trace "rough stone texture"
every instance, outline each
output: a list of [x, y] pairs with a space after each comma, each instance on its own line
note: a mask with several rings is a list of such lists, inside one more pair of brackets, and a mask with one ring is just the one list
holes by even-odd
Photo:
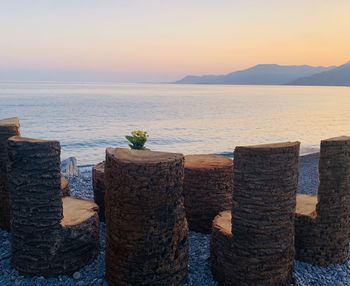
[[[345, 262], [349, 256], [350, 228], [350, 137], [339, 137], [321, 141], [321, 145], [319, 167], [319, 174], [320, 184], [318, 190], [318, 203], [314, 198], [313, 210], [305, 212], [298, 211], [296, 217], [296, 235], [295, 242], [297, 258], [299, 260], [317, 265], [326, 266], [332, 264], [340, 264]], [[303, 203], [305, 206], [305, 197]]]
[[62, 197], [69, 196], [70, 196], [70, 193], [69, 182], [62, 174], [61, 176], [61, 191]]
[[184, 171], [183, 167], [184, 161], [183, 155], [179, 154], [147, 151], [107, 148], [106, 155], [105, 175], [107, 188], [106, 194], [106, 279], [111, 286], [116, 285], [182, 285], [186, 280], [188, 268], [188, 229], [182, 195]]
[[296, 196], [298, 181], [299, 142], [274, 144], [245, 147], [236, 147], [235, 152], [234, 177], [234, 190], [232, 214], [232, 220], [229, 213], [222, 213], [214, 219], [211, 247], [211, 259], [214, 276], [221, 285], [289, 285], [292, 280], [292, 274], [294, 259], [294, 216], [296, 205]]
[[184, 192], [184, 199], [187, 219], [190, 230], [203, 233], [210, 233], [212, 228], [212, 222], [215, 216], [222, 211], [232, 209], [233, 177], [233, 163], [232, 159], [223, 156], [213, 155], [187, 155], [185, 159]]
[[105, 193], [106, 189], [105, 182], [105, 162], [101, 162], [93, 167], [92, 172], [92, 181], [93, 185], [94, 199], [95, 203], [99, 206], [99, 215], [100, 221], [104, 222], [105, 220]]
[[0, 228], [8, 230], [10, 229], [10, 209], [9, 194], [7, 186], [7, 147], [8, 137], [19, 135], [19, 127], [20, 129], [19, 119], [15, 117], [16, 118], [11, 118], [0, 120]]
[[35, 275], [52, 276], [72, 273], [95, 258], [98, 252], [98, 230], [99, 224], [96, 205], [92, 202], [67, 197], [62, 200], [61, 195], [60, 152], [60, 144], [56, 141], [47, 141], [18, 137], [11, 137], [8, 142], [8, 184], [10, 193], [12, 217], [11, 233], [12, 256], [11, 260], [12, 264], [22, 275], [31, 276]]
[[225, 285], [236, 285], [230, 283], [229, 279], [225, 280], [226, 273], [230, 273], [233, 264], [229, 262], [232, 257], [232, 253], [227, 253], [233, 251], [232, 246], [232, 238], [231, 209], [220, 213], [214, 218], [212, 226], [212, 231], [210, 249], [210, 258], [212, 266], [212, 272], [214, 277], [220, 284]]

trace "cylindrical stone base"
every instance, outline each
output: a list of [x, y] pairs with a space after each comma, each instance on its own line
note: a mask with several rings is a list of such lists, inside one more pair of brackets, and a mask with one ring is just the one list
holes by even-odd
[[350, 254], [349, 248], [350, 238], [350, 137], [338, 137], [321, 141], [319, 168], [319, 172], [320, 184], [318, 190], [318, 201], [312, 214], [297, 212], [295, 228], [296, 230], [295, 242], [297, 259], [306, 262], [316, 265], [325, 266], [333, 264], [342, 264], [347, 260]]
[[227, 210], [231, 210], [232, 206], [233, 178], [233, 163], [232, 159], [223, 156], [213, 155], [187, 155], [185, 159], [184, 194], [186, 215], [190, 230], [205, 233], [210, 233], [212, 228], [212, 222], [215, 216], [222, 211]]
[[234, 154], [235, 158], [234, 171], [234, 189], [232, 215], [232, 224], [231, 233], [229, 229], [229, 219], [226, 214], [226, 220], [218, 218], [215, 221], [213, 231], [212, 250], [213, 272], [219, 281], [221, 285], [238, 285], [242, 286], [259, 285], [290, 285], [292, 278], [292, 273], [294, 261], [294, 215], [295, 211], [298, 174], [299, 142], [291, 143], [283, 143], [245, 147], [237, 147]]
[[11, 240], [12, 252], [11, 263], [22, 275], [29, 276], [39, 275], [48, 276], [56, 276], [62, 274], [70, 274], [77, 270], [94, 259], [98, 253], [99, 225], [96, 205], [92, 202], [67, 197], [62, 200], [61, 195], [60, 152], [60, 145], [58, 141], [47, 141], [18, 137], [10, 137], [8, 144], [8, 184], [10, 193], [12, 217], [11, 232]]
[[99, 218], [101, 222], [105, 222], [105, 189], [106, 191], [105, 182], [105, 162], [101, 162], [93, 167], [92, 172], [92, 178], [94, 195], [94, 199], [95, 203], [99, 206]]
[[186, 220], [182, 194], [184, 157], [180, 154], [134, 150], [107, 148], [106, 155], [105, 174], [106, 182], [106, 278], [110, 286], [117, 285], [182, 285], [187, 278], [188, 256], [188, 228]]

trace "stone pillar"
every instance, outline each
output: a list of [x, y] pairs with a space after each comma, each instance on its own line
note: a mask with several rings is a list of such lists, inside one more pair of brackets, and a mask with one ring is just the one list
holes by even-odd
[[95, 203], [99, 206], [99, 218], [101, 222], [105, 222], [105, 189], [106, 191], [105, 182], [105, 162], [101, 162], [99, 163], [93, 167], [92, 172], [92, 178], [94, 195], [94, 199]]
[[34, 275], [55, 276], [61, 274], [69, 274], [75, 271], [96, 257], [98, 248], [98, 225], [97, 206], [91, 202], [65, 197], [63, 205], [61, 197], [60, 148], [59, 141], [50, 141], [38, 140], [20, 137], [11, 137], [8, 142], [8, 184], [10, 193], [12, 217], [11, 231], [12, 265], [23, 275], [30, 276]]
[[320, 182], [318, 190], [318, 201], [315, 211], [307, 213], [297, 213], [296, 222], [296, 243], [297, 259], [310, 263], [323, 266], [343, 263], [349, 258], [350, 228], [350, 137], [339, 137], [321, 141], [319, 168], [319, 176]]
[[187, 278], [188, 256], [188, 230], [183, 203], [182, 190], [184, 170], [184, 155], [171, 153], [155, 152], [144, 150], [113, 149], [108, 147], [106, 154], [105, 176], [107, 189], [106, 194], [106, 278], [110, 286], [117, 285], [182, 285]]
[[50, 266], [50, 259], [46, 257], [47, 253], [55, 253], [57, 245], [56, 243], [60, 233], [60, 221], [63, 216], [63, 211], [60, 190], [61, 175], [60, 172], [60, 145], [58, 141], [43, 141], [28, 139], [24, 139], [20, 137], [12, 137], [9, 141], [8, 147], [9, 163], [9, 184], [12, 214], [11, 236], [12, 254], [12, 264], [19, 272], [26, 273], [35, 272], [39, 269], [43, 269]]
[[232, 159], [223, 156], [211, 155], [187, 155], [185, 159], [184, 194], [186, 215], [190, 230], [205, 233], [211, 233], [213, 220], [216, 215], [225, 210], [230, 210], [232, 206], [233, 178], [233, 163]]
[[0, 228], [7, 230], [10, 230], [10, 211], [9, 192], [7, 186], [7, 146], [8, 138], [19, 135], [19, 128], [20, 126], [18, 118], [10, 118], [6, 119], [0, 120]]
[[290, 285], [294, 260], [294, 216], [296, 204], [296, 198], [298, 175], [299, 142], [283, 143], [243, 147], [236, 147], [234, 154], [235, 161], [234, 168], [234, 189], [231, 230], [229, 228], [229, 214], [221, 212], [220, 217], [215, 219], [212, 243], [212, 252], [213, 272], [217, 280], [223, 285]]

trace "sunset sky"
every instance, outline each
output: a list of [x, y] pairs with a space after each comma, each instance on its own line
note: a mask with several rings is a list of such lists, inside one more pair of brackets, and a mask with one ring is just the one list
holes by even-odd
[[350, 60], [350, 0], [344, 0], [217, 0], [147, 0], [92, 1], [88, 0], [34, 1], [0, 1], [0, 80], [15, 79], [34, 79], [29, 74], [40, 76], [48, 71], [59, 80], [64, 79], [65, 74], [73, 75], [80, 79], [87, 75], [87, 80], [111, 77], [117, 81], [160, 81], [175, 80], [187, 74], [225, 73], [244, 68], [260, 63], [325, 65], [339, 65]]

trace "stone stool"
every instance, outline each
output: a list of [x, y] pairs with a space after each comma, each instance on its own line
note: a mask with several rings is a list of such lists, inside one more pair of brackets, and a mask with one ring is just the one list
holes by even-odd
[[294, 218], [298, 177], [299, 142], [288, 143], [282, 143], [244, 147], [236, 147], [235, 151], [234, 176], [234, 191], [232, 212], [228, 211], [221, 213], [214, 219], [211, 246], [211, 260], [214, 277], [219, 281], [220, 285], [238, 285], [242, 286], [259, 285], [290, 285], [291, 280], [295, 253], [294, 246]]
[[95, 203], [99, 206], [99, 217], [101, 222], [105, 222], [105, 189], [106, 191], [105, 182], [105, 162], [103, 161], [94, 166], [92, 170], [92, 178], [94, 195], [94, 199]]
[[12, 264], [22, 275], [29, 276], [39, 275], [48, 276], [53, 276], [72, 273], [93, 260], [98, 255], [99, 237], [99, 223], [96, 205], [90, 201], [68, 197], [61, 199], [60, 148], [59, 142], [38, 140], [20, 137], [11, 137], [8, 142], [8, 183], [10, 195], [12, 218], [11, 226]]
[[232, 209], [233, 177], [233, 160], [224, 156], [210, 155], [187, 155], [185, 159], [184, 192], [184, 199], [187, 219], [190, 230], [205, 233], [210, 233], [212, 228], [212, 222], [215, 216], [222, 211]]
[[106, 193], [106, 278], [110, 286], [117, 285], [182, 285], [187, 278], [188, 258], [188, 229], [182, 195], [184, 168], [183, 170], [184, 159], [182, 154], [155, 152], [147, 150], [135, 150], [107, 148], [106, 152], [105, 175], [107, 188]]
[[296, 214], [295, 227], [296, 234], [295, 239], [296, 259], [317, 265], [324, 266], [343, 263], [349, 258], [350, 226], [350, 137], [339, 137], [321, 141], [319, 168], [319, 176], [320, 182], [318, 190], [318, 198], [315, 196], [298, 196], [297, 210]]
[[0, 228], [8, 230], [10, 229], [10, 209], [9, 194], [7, 186], [7, 146], [8, 138], [13, 137], [11, 136], [19, 135], [19, 127], [20, 129], [19, 119], [15, 117], [16, 118], [11, 118], [0, 120]]

